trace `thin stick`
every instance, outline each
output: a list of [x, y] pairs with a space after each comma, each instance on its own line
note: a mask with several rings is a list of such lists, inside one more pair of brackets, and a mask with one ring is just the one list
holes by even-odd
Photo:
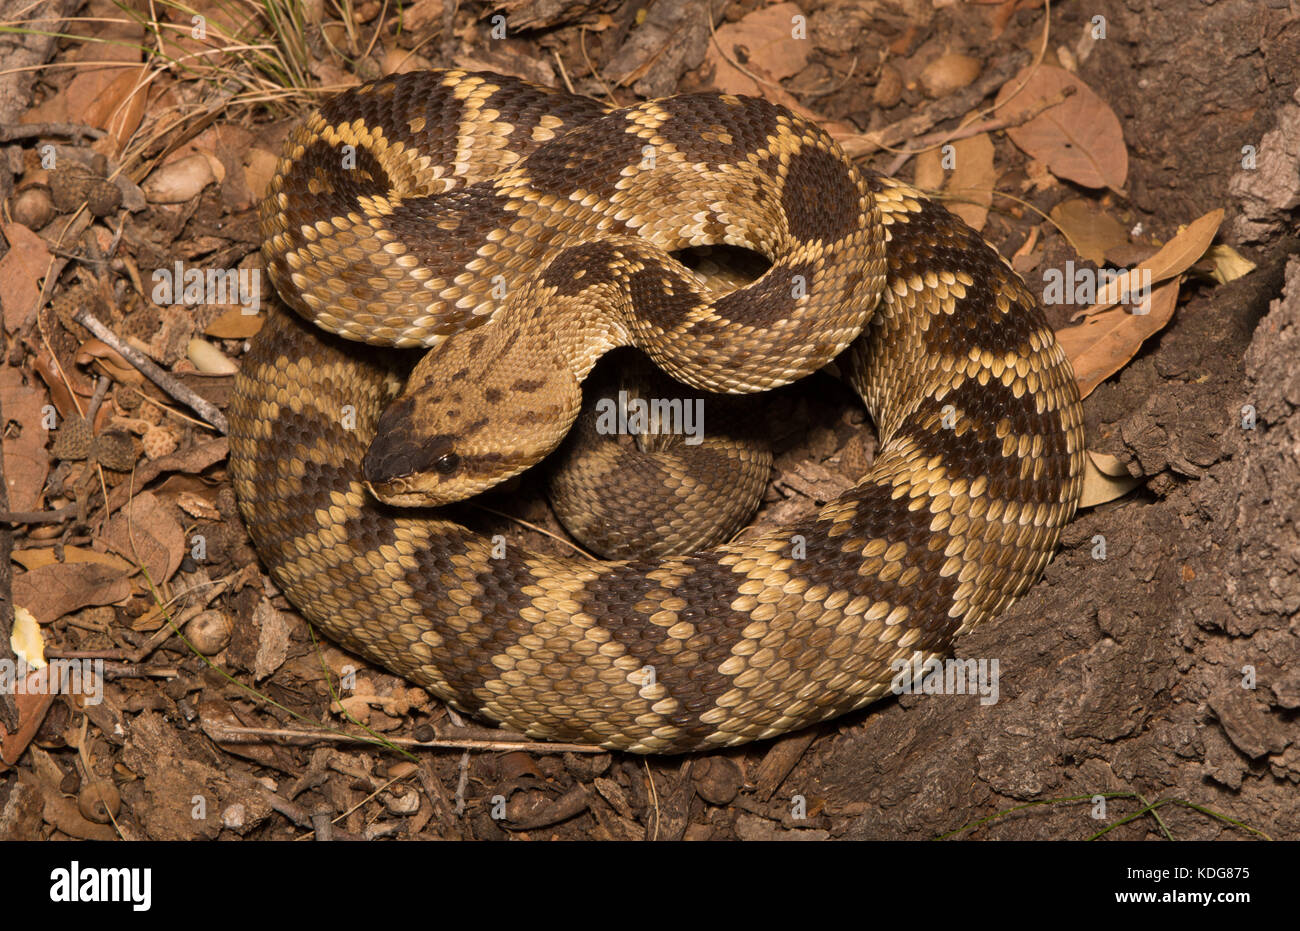
[[104, 131], [93, 127], [61, 122], [43, 122], [17, 125], [0, 129], [0, 141], [13, 141], [48, 136], [59, 137], [99, 139], [107, 135]]
[[229, 433], [229, 425], [223, 414], [212, 404], [201, 397], [162, 369], [140, 352], [127, 344], [83, 307], [72, 316], [74, 320], [89, 330], [98, 338], [116, 351], [171, 397], [188, 405], [198, 413], [213, 427], [223, 434]]
[[[522, 750], [541, 753], [560, 753], [564, 752], [597, 754], [607, 752], [603, 748], [580, 744], [558, 743], [545, 743], [521, 740], [436, 739], [429, 741], [421, 741], [410, 738], [384, 737], [392, 745], [422, 749], [455, 749], [493, 751], [505, 751]], [[374, 744], [373, 738], [319, 731], [253, 728], [207, 722], [205, 729], [216, 742], [241, 743], [277, 739], [296, 743], [322, 741], [337, 743]]]
[[546, 529], [522, 519], [487, 506], [475, 503], [474, 506], [482, 510], [511, 521], [536, 532], [551, 538], [562, 544], [569, 546], [581, 555], [592, 561], [598, 561], [596, 557], [580, 546]]
[[21, 512], [10, 511], [0, 512], [0, 522], [12, 524], [38, 524], [61, 523], [76, 516], [77, 510], [76, 505], [69, 505], [63, 508], [56, 510], [33, 511]]
[[1021, 125], [1037, 117], [1045, 111], [1062, 103], [1076, 92], [1075, 87], [1068, 87], [1059, 93], [1043, 101], [1037, 106], [1014, 117], [997, 118], [969, 124], [950, 131], [942, 131], [931, 133], [916, 140], [917, 147], [900, 151], [885, 173], [891, 176], [895, 175], [908, 160], [913, 156], [947, 143], [971, 137], [982, 133], [1001, 130]]

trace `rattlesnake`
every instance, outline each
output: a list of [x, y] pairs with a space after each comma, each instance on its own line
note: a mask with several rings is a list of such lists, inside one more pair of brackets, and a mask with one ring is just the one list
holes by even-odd
[[[532, 735], [641, 752], [683, 752], [764, 739], [861, 706], [887, 693], [898, 663], [944, 654], [955, 636], [1002, 610], [1041, 573], [1080, 497], [1083, 463], [1082, 413], [1070, 366], [1027, 287], [980, 236], [911, 186], [857, 169], [821, 130], [783, 108], [754, 98], [694, 94], [618, 109], [489, 73], [430, 72], [389, 77], [335, 97], [291, 136], [262, 208], [265, 261], [279, 293], [298, 315], [275, 310], [245, 359], [231, 405], [231, 472], [244, 519], [265, 565], [292, 603], [333, 638], [459, 707]], [[682, 381], [712, 390], [751, 391], [786, 383], [836, 360], [875, 418], [881, 446], [868, 476], [802, 524], [686, 556], [603, 563], [534, 554], [475, 534], [438, 512], [396, 509], [373, 499], [366, 478], [453, 473], [473, 485], [490, 463], [467, 438], [479, 431], [496, 445], [509, 435], [513, 406], [546, 389], [513, 382], [490, 431], [458, 412], [459, 434], [422, 435], [422, 395], [403, 391], [393, 351], [363, 347], [314, 330], [302, 318], [356, 341], [432, 348], [432, 356], [502, 345], [497, 329], [523, 306], [564, 322], [564, 306], [619, 302], [630, 316], [594, 336], [562, 328], [552, 338], [578, 370], [627, 335]], [[699, 290], [668, 252], [718, 242], [763, 253], [773, 266], [753, 284], [718, 298]], [[385, 405], [398, 403], [363, 475], [362, 462]], [[432, 408], [446, 409], [459, 385], [439, 380]], [[554, 419], [573, 419], [569, 401], [555, 402]]]

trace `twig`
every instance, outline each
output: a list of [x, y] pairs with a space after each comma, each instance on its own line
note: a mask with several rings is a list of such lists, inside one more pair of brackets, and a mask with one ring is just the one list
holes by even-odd
[[1047, 110], [1060, 104], [1076, 93], [1076, 88], [1070, 86], [1029, 110], [1015, 116], [999, 118], [973, 123], [948, 131], [941, 131], [929, 134], [916, 140], [916, 147], [900, 151], [885, 171], [886, 175], [894, 176], [912, 156], [947, 143], [964, 139], [987, 132], [991, 132], [1021, 125], [1035, 118]]
[[180, 674], [176, 666], [148, 666], [133, 664], [106, 662], [104, 669], [105, 676], [109, 678], [174, 678]]
[[0, 128], [0, 141], [12, 141], [47, 136], [98, 139], [108, 135], [105, 131], [93, 127], [61, 122], [46, 122], [15, 125], [8, 127]]
[[[315, 816], [299, 806], [268, 790], [263, 789], [263, 795], [271, 808], [287, 818], [296, 825], [309, 830], [308, 837], [315, 833]], [[331, 839], [353, 841], [362, 840], [360, 836], [341, 830], [335, 827], [331, 827]]]
[[[7, 526], [0, 526], [0, 639], [0, 658], [11, 661], [16, 659], [10, 645], [15, 614], [12, 592], [12, 575], [11, 556], [13, 541], [12, 534]], [[20, 718], [15, 696], [6, 690], [0, 696], [0, 728], [11, 735], [19, 730]], [[8, 510], [8, 484], [5, 477], [3, 458], [0, 454], [0, 508]], [[7, 342], [0, 333], [0, 343], [7, 352]], [[3, 423], [3, 412], [0, 410], [0, 423]]]
[[57, 510], [52, 510], [21, 512], [6, 511], [0, 513], [0, 523], [15, 524], [46, 524], [61, 523], [75, 517], [78, 509], [74, 504]]
[[[520, 750], [539, 753], [607, 753], [603, 748], [579, 744], [534, 742], [523, 739], [514, 740], [448, 739], [437, 738], [430, 741], [421, 741], [409, 738], [385, 737], [385, 741], [396, 746], [423, 749], [457, 749], [491, 751], [513, 751]], [[220, 743], [253, 743], [274, 739], [297, 743], [327, 742], [373, 744], [374, 740], [370, 737], [305, 730], [255, 728], [221, 724], [214, 721], [205, 722], [205, 729], [212, 739]]]
[[198, 413], [213, 427], [223, 434], [229, 433], [228, 422], [222, 413], [213, 405], [163, 370], [143, 354], [122, 340], [88, 311], [83, 308], [73, 314], [73, 319], [90, 331], [98, 338], [116, 351], [171, 397], [186, 404]]
[[935, 102], [923, 112], [912, 114], [894, 123], [871, 132], [853, 135], [846, 138], [837, 136], [837, 140], [848, 155], [855, 158], [869, 155], [880, 149], [889, 150], [932, 129], [938, 123], [967, 113], [982, 100], [1007, 82], [1025, 62], [1024, 54], [1013, 54], [1001, 60], [975, 83], [964, 90]]
[[846, 85], [853, 76], [859, 63], [859, 59], [857, 55], [854, 55], [850, 68], [846, 74], [837, 81], [833, 81], [831, 86], [816, 90], [806, 92], [801, 94], [801, 96], [805, 102], [809, 100], [826, 96], [839, 90]]
[[589, 560], [596, 561], [596, 557], [575, 543], [537, 525], [523, 519], [475, 502], [473, 506], [481, 510], [516, 523], [526, 528], [550, 538], [562, 544], [570, 547], [580, 555]]

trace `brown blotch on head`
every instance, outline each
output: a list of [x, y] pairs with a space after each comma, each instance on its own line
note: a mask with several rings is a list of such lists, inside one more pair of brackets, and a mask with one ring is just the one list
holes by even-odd
[[366, 480], [375, 485], [383, 485], [403, 476], [429, 471], [438, 460], [453, 452], [453, 438], [445, 434], [422, 436], [415, 426], [414, 419], [416, 405], [413, 398], [403, 397], [393, 402], [380, 416], [375, 435], [362, 460], [362, 471]]

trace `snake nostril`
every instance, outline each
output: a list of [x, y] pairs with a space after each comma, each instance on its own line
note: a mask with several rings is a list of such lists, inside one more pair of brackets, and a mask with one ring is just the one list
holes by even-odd
[[366, 480], [374, 484], [383, 485], [414, 471], [412, 458], [409, 451], [396, 447], [392, 444], [384, 442], [382, 438], [376, 438], [367, 449], [362, 461], [362, 471]]

